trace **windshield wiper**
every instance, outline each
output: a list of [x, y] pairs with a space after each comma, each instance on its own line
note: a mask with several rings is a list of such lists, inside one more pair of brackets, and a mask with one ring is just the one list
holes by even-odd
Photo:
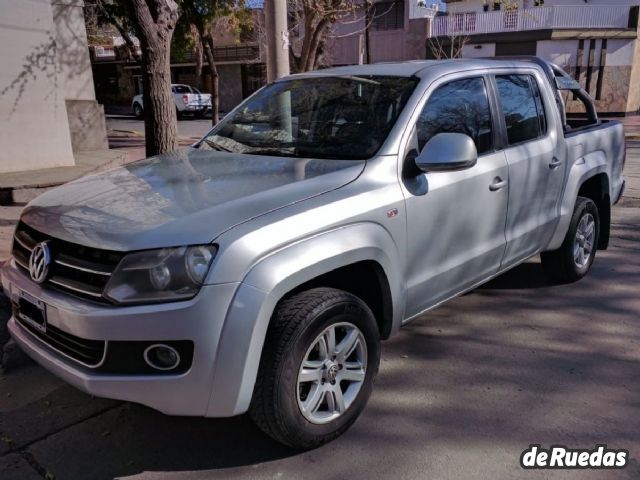
[[206, 138], [205, 137], [204, 141], [208, 146], [215, 150], [232, 153], [234, 152], [230, 149], [213, 140]]
[[289, 150], [276, 148], [257, 148], [253, 149], [241, 152], [245, 154], [260, 155], [282, 156], [291, 157], [299, 157], [295, 153]]

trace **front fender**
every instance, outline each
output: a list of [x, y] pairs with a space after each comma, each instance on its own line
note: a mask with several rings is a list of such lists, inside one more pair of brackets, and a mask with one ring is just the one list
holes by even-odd
[[568, 230], [580, 187], [590, 178], [601, 173], [608, 174], [607, 157], [602, 150], [587, 154], [574, 162], [570, 169], [560, 205], [560, 211], [558, 223], [551, 239], [545, 250], [555, 250], [561, 246]]
[[374, 261], [380, 265], [387, 276], [393, 304], [393, 332], [399, 328], [404, 308], [404, 288], [400, 271], [401, 263], [398, 249], [390, 234], [382, 226], [372, 223], [360, 223], [346, 226], [300, 241], [269, 254], [256, 263], [248, 273], [237, 291], [227, 314], [221, 335], [214, 371], [214, 380], [206, 416], [231, 416], [246, 412], [249, 407], [258, 370], [265, 337], [272, 314], [279, 300], [294, 288], [323, 274], [344, 266], [367, 260]]

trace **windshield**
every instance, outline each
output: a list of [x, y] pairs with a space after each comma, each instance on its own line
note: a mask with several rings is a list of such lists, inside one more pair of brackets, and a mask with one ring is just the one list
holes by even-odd
[[366, 159], [374, 155], [382, 145], [418, 82], [415, 77], [370, 76], [343, 76], [297, 79], [274, 83], [265, 87], [217, 125], [200, 143], [200, 147], [249, 154], [338, 159]]

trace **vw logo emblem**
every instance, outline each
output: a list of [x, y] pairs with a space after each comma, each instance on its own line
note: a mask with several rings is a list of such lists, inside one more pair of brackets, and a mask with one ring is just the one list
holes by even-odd
[[47, 242], [43, 242], [36, 244], [31, 253], [29, 263], [29, 272], [31, 277], [35, 282], [40, 283], [45, 281], [49, 272], [49, 269], [51, 261], [51, 254]]

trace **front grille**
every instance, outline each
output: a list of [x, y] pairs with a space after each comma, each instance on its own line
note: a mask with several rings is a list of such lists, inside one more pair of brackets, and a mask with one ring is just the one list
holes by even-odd
[[45, 283], [51, 287], [73, 295], [99, 302], [108, 303], [103, 296], [103, 291], [110, 277], [124, 254], [120, 252], [109, 251], [87, 247], [53, 238], [45, 235], [20, 221], [15, 233], [12, 253], [17, 265], [28, 273], [31, 252], [36, 244], [48, 240], [52, 258], [52, 262], [49, 275]]
[[14, 317], [19, 324], [33, 335], [52, 348], [65, 355], [89, 367], [96, 368], [102, 363], [105, 356], [106, 341], [83, 339], [61, 330], [51, 325], [47, 325], [44, 332], [23, 320], [21, 316], [17, 315]]

